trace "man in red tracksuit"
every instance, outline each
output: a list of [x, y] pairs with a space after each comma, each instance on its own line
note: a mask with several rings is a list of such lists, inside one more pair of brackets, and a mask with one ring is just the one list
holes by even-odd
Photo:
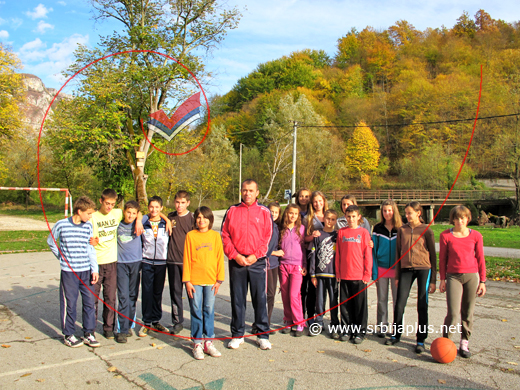
[[[266, 291], [267, 251], [272, 232], [272, 218], [269, 209], [256, 201], [259, 194], [257, 182], [250, 179], [243, 182], [241, 188], [242, 202], [229, 208], [226, 213], [221, 228], [224, 251], [229, 260], [230, 290], [232, 308], [231, 331], [233, 339], [228, 343], [228, 348], [236, 349], [244, 342], [243, 337], [245, 330], [246, 297], [249, 283], [253, 307], [255, 314], [255, 323], [259, 333], [268, 332], [269, 328]], [[271, 349], [268, 334], [260, 334], [257, 338], [257, 343], [262, 350]]]

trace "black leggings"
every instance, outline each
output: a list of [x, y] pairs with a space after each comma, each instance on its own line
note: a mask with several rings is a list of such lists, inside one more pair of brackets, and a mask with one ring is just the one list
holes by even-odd
[[428, 292], [431, 276], [431, 269], [420, 269], [402, 268], [400, 272], [397, 295], [397, 300], [394, 311], [394, 320], [395, 324], [394, 335], [399, 341], [404, 330], [403, 325], [404, 310], [406, 305], [413, 282], [417, 279], [418, 295], [417, 301], [418, 325], [416, 334], [417, 342], [423, 343], [428, 334]]

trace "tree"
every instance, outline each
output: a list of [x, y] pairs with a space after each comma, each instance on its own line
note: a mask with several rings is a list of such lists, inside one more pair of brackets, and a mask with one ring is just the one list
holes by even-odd
[[347, 143], [345, 163], [351, 177], [359, 178], [365, 187], [371, 188], [371, 176], [377, 173], [380, 156], [379, 147], [379, 143], [369, 127], [362, 120], [354, 130], [350, 141]]
[[[141, 135], [140, 121], [163, 108], [172, 113], [177, 103], [182, 102], [198, 88], [184, 67], [159, 55], [147, 52], [133, 52], [125, 55], [119, 55], [93, 65], [86, 70], [74, 102], [63, 103], [61, 113], [69, 112], [68, 126], [64, 126], [64, 120], [56, 119], [54, 135], [65, 133], [60, 137], [88, 147], [90, 155], [85, 156], [80, 148], [76, 149], [77, 154], [91, 163], [96, 159], [104, 159], [103, 163], [98, 164], [98, 172], [109, 170], [120, 186], [130, 178], [133, 182], [136, 199], [141, 203], [146, 203], [147, 197], [146, 183], [148, 178], [146, 164], [153, 150], [149, 146], [155, 132], [147, 129], [147, 139]], [[151, 50], [167, 54], [186, 66], [198, 77], [205, 75], [202, 55], [209, 52], [221, 42], [229, 29], [236, 28], [241, 15], [236, 8], [228, 10], [221, 7], [216, 0], [91, 0], [97, 20], [114, 20], [121, 23], [123, 30], [101, 38], [100, 48], [91, 50], [82, 47], [76, 51], [76, 62], [69, 70], [67, 76], [104, 55], [129, 50]], [[113, 156], [110, 150], [101, 153], [100, 149], [110, 147], [118, 156]], [[144, 153], [144, 158], [137, 160], [136, 152]], [[59, 118], [67, 115], [55, 115]]]
[[11, 137], [22, 124], [22, 120], [20, 108], [24, 96], [22, 76], [15, 72], [22, 68], [21, 62], [13, 52], [1, 42], [0, 44], [0, 145], [7, 139]]

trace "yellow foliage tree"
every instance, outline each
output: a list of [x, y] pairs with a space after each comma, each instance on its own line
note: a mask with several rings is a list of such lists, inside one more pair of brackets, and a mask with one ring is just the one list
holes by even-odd
[[361, 121], [357, 125], [346, 147], [346, 157], [345, 164], [351, 177], [361, 180], [364, 187], [371, 188], [371, 177], [377, 174], [380, 159], [379, 142], [365, 122]]
[[22, 76], [15, 71], [21, 68], [21, 62], [12, 51], [0, 43], [0, 145], [8, 138], [12, 136], [15, 129], [19, 128], [21, 124], [19, 105], [23, 97], [23, 89]]

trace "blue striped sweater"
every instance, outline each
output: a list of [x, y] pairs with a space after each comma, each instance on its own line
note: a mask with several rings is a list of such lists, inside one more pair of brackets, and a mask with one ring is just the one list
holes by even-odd
[[[60, 261], [60, 266], [63, 271], [71, 272], [71, 268], [76, 272], [82, 272], [91, 270], [94, 274], [98, 272], [98, 268], [95, 250], [89, 241], [93, 234], [93, 228], [91, 222], [83, 222], [79, 224], [73, 224], [72, 216], [71, 217], [61, 220], [56, 223], [48, 237], [47, 242], [51, 250]], [[61, 252], [70, 265], [70, 269], [66, 261], [62, 257], [53, 239], [53, 235], [55, 240], [59, 245]]]

